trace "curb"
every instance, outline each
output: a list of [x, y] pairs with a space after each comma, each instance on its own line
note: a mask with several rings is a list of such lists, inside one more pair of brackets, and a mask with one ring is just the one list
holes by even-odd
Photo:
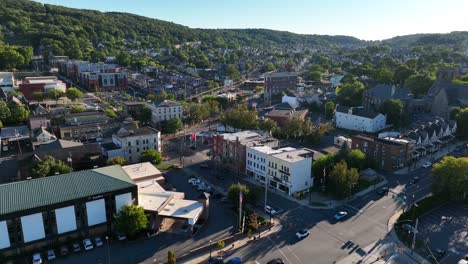
[[416, 252], [413, 253], [415, 254], [411, 254], [411, 249], [402, 242], [400, 240], [397, 235], [394, 227], [396, 222], [399, 217], [403, 212], [404, 211], [400, 209], [400, 210], [390, 217], [387, 224], [387, 228], [392, 238], [399, 248], [403, 248], [406, 255], [418, 263], [423, 264], [429, 264], [431, 263], [422, 257]]

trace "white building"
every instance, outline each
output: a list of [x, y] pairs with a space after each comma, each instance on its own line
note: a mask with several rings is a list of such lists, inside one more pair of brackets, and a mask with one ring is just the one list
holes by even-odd
[[335, 113], [335, 123], [337, 128], [340, 128], [357, 131], [373, 133], [377, 132], [385, 128], [386, 124], [386, 116], [382, 114], [368, 110], [364, 109], [364, 107], [353, 107], [349, 108], [341, 105], [337, 105]]
[[300, 103], [297, 97], [296, 96], [292, 96], [284, 95], [282, 98], [282, 103], [288, 103], [295, 107], [295, 108], [300, 107]]
[[141, 151], [148, 149], [153, 149], [160, 152], [161, 150], [161, 132], [149, 127], [141, 127], [143, 128], [132, 129], [128, 129], [122, 128], [115, 134], [112, 137], [113, 144], [110, 144], [113, 146], [105, 146], [103, 143], [103, 154], [109, 159], [118, 156], [124, 157], [127, 162], [132, 163], [139, 162], [141, 155]]
[[176, 117], [181, 119], [183, 116], [183, 109], [182, 105], [178, 102], [169, 100], [164, 100], [164, 101], [157, 105], [151, 104], [147, 104], [147, 107], [151, 110], [152, 114], [151, 121], [154, 124], [158, 123], [162, 121], [168, 120]]
[[308, 149], [297, 149], [289, 147], [276, 149], [266, 146], [254, 146], [247, 147], [246, 168], [246, 174], [254, 178], [264, 184], [266, 178], [269, 186], [287, 194], [292, 195], [297, 192], [307, 190], [313, 186], [312, 164], [312, 160], [314, 152]]
[[0, 72], [0, 88], [6, 93], [7, 93], [14, 90], [18, 88], [17, 82], [15, 78], [14, 77], [14, 73], [12, 72]]
[[332, 86], [332, 87], [336, 87], [340, 85], [341, 85], [341, 80], [342, 80], [344, 76], [342, 75], [331, 75], [330, 78], [330, 82]]

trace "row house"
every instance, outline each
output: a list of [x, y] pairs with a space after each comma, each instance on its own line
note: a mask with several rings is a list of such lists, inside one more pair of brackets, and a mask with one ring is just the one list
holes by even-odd
[[455, 138], [454, 135], [457, 129], [457, 125], [455, 121], [439, 118], [432, 122], [425, 124], [419, 126], [402, 134], [402, 138], [409, 138], [415, 141], [416, 146], [415, 155], [414, 153], [415, 158], [420, 158], [427, 155], [427, 154], [436, 152], [443, 146]]
[[297, 149], [289, 147], [281, 148], [275, 148], [263, 146], [248, 146], [246, 158], [246, 175], [253, 178], [261, 183], [284, 193], [291, 195], [298, 192], [307, 190], [313, 186], [312, 163], [314, 152], [308, 149]]

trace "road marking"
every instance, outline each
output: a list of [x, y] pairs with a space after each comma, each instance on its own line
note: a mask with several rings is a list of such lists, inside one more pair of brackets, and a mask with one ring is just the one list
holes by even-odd
[[289, 246], [287, 246], [287, 248], [293, 255], [300, 263], [303, 263], [295, 253], [291, 250]]
[[272, 243], [275, 248], [275, 250], [276, 248], [290, 264], [294, 264], [294, 263], [290, 261], [280, 248], [276, 246], [276, 245], [273, 240], [269, 237], [268, 238], [271, 243]]

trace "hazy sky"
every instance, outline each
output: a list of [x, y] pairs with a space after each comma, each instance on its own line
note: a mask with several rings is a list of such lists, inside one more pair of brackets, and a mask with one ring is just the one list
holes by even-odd
[[135, 0], [131, 1], [125, 0], [40, 0], [39, 2], [78, 8], [94, 9], [101, 11], [112, 11], [127, 12], [173, 22], [195, 28], [263, 28], [289, 31], [297, 33], [312, 34], [347, 35], [369, 40], [378, 40], [396, 36], [417, 33], [446, 33], [452, 31], [468, 31], [468, 0]]

